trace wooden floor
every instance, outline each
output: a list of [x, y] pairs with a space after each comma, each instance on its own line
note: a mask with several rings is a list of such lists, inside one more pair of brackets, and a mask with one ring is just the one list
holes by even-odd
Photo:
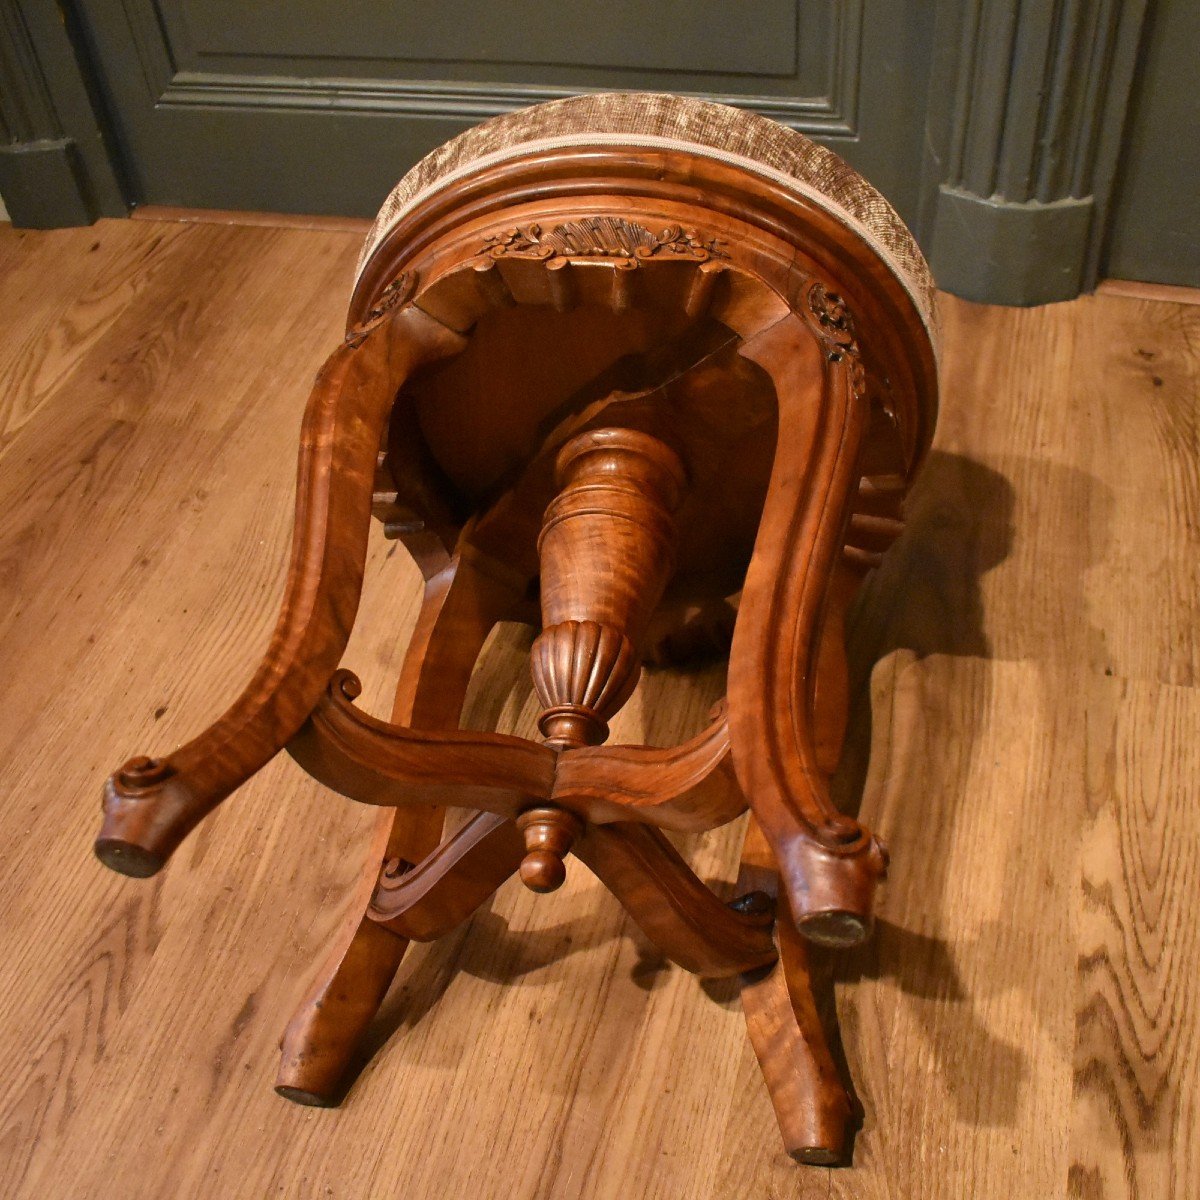
[[[378, 1027], [373, 1056], [340, 1111], [293, 1107], [272, 1093], [277, 1036], [342, 915], [373, 818], [278, 760], [219, 812], [154, 881], [119, 879], [91, 857], [102, 777], [131, 753], [169, 749], [208, 722], [246, 678], [268, 635], [282, 583], [299, 415], [315, 367], [336, 341], [360, 238], [355, 233], [157, 221], [24, 235], [0, 226], [0, 846], [0, 1197], [157, 1198], [791, 1198], [1190, 1200], [1200, 1193], [1200, 485], [1200, 308], [1107, 295], [1034, 310], [989, 309], [947, 299], [944, 402], [936, 449], [911, 505], [909, 528], [858, 607], [852, 640], [859, 697], [843, 785], [867, 778], [862, 814], [890, 842], [893, 866], [874, 943], [834, 961], [845, 1052], [865, 1115], [850, 1169], [796, 1168], [783, 1156], [734, 992], [663, 967], [580, 863], [561, 894], [536, 898], [511, 882], [469, 926], [408, 959]], [[400, 550], [377, 540], [350, 664], [381, 708], [415, 613], [417, 575]], [[692, 677], [652, 673], [614, 729], [616, 738], [671, 742], [698, 728], [722, 684], [716, 669]], [[532, 733], [525, 634], [503, 629], [478, 670], [469, 721]], [[733, 878], [740, 827], [688, 843], [694, 861], [719, 887]]]

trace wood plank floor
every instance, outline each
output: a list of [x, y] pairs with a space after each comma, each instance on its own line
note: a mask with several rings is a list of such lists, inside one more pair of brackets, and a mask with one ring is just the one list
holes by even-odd
[[[340, 919], [373, 819], [278, 760], [225, 806], [153, 881], [119, 879], [91, 857], [102, 778], [132, 752], [169, 749], [212, 719], [248, 675], [269, 633], [282, 584], [299, 416], [314, 369], [336, 341], [360, 237], [343, 231], [111, 220], [85, 230], [0, 234], [0, 841], [0, 1198], [190, 1197], [771, 1198], [1184, 1200], [1200, 1195], [1200, 735], [1200, 307], [1105, 295], [1034, 310], [989, 309], [947, 299], [944, 403], [936, 450], [911, 504], [909, 528], [859, 603], [851, 630], [857, 701], [842, 787], [866, 783], [862, 814], [890, 843], [893, 865], [875, 941], [833, 961], [844, 1048], [865, 1115], [851, 1169], [798, 1169], [783, 1156], [734, 992], [663, 967], [580, 863], [562, 893], [537, 899], [511, 882], [468, 927], [411, 955], [379, 1021], [371, 1059], [340, 1110], [295, 1108], [273, 1095], [276, 1038]], [[415, 614], [417, 574], [400, 551], [377, 539], [356, 638], [347, 657], [379, 711]], [[618, 738], [673, 741], [696, 729], [723, 685], [716, 669], [693, 676], [651, 673], [615, 728]], [[525, 634], [502, 630], [477, 673], [469, 721], [532, 733]], [[734, 876], [740, 828], [688, 841], [694, 863], [719, 886]]]

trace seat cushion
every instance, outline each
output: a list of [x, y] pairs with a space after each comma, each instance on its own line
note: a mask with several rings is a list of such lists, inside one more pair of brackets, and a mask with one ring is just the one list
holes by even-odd
[[934, 333], [935, 313], [934, 286], [927, 265], [911, 233], [886, 199], [836, 154], [795, 131], [750, 111], [664, 93], [593, 93], [538, 105], [497, 116], [463, 133], [431, 152], [403, 177], [388, 196], [367, 239], [359, 265], [360, 270], [388, 233], [416, 204], [481, 167], [537, 150], [610, 144], [642, 146], [694, 153], [727, 162], [783, 183], [838, 217], [872, 246], [910, 293], [930, 333]]

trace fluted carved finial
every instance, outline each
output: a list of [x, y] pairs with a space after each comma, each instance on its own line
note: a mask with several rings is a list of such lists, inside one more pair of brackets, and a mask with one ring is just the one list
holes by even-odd
[[639, 675], [638, 656], [631, 642], [614, 628], [594, 621], [569, 620], [552, 626], [536, 640], [531, 652], [533, 673], [539, 698], [544, 706], [538, 726], [546, 740], [564, 746], [599, 744], [608, 734], [606, 717], [619, 709], [631, 693]]
[[673, 568], [676, 531], [672, 513], [679, 501], [686, 474], [678, 455], [661, 440], [635, 430], [611, 428], [588, 431], [572, 439], [561, 450], [556, 464], [560, 492], [547, 508], [539, 543], [543, 632], [534, 643], [531, 660], [534, 684], [544, 709], [538, 724], [547, 743], [562, 749], [601, 743], [607, 735], [607, 721], [631, 695], [640, 673], [639, 643]]

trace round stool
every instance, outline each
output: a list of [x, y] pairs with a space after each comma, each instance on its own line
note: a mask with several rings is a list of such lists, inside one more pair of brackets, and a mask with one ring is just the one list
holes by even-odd
[[[294, 544], [282, 615], [259, 672], [226, 714], [196, 739], [164, 758], [133, 758], [107, 781], [98, 856], [118, 872], [152, 875], [197, 822], [283, 748], [330, 789], [382, 809], [364, 880], [362, 918], [336, 949], [285, 1033], [278, 1091], [303, 1103], [336, 1103], [354, 1052], [409, 944], [452, 930], [513, 873], [536, 892], [560, 886], [570, 853], [584, 861], [670, 959], [702, 975], [741, 975], [748, 1025], [790, 1153], [803, 1162], [836, 1162], [844, 1152], [849, 1103], [824, 1039], [809, 983], [806, 942], [848, 946], [866, 937], [886, 855], [878, 839], [829, 799], [847, 721], [844, 610], [901, 527], [901, 503], [931, 439], [937, 401], [934, 287], [913, 238], [884, 199], [837, 156], [776, 123], [733, 108], [663, 95], [594, 94], [503, 115], [456, 138], [420, 162], [390, 194], [364, 247], [344, 341], [320, 372], [304, 418]], [[371, 513], [416, 559], [427, 585], [389, 723], [361, 712], [358, 679], [339, 666], [359, 603]], [[675, 662], [714, 648], [729, 652], [728, 693], [701, 734], [678, 747], [607, 746], [608, 722], [634, 691], [643, 661]], [[530, 666], [541, 708], [539, 741], [457, 728], [472, 669], [491, 628], [504, 619], [536, 626]], [[662, 831], [712, 829], [750, 808], [738, 899], [723, 905], [692, 873]], [[446, 807], [472, 808], [478, 815], [444, 839]]]

